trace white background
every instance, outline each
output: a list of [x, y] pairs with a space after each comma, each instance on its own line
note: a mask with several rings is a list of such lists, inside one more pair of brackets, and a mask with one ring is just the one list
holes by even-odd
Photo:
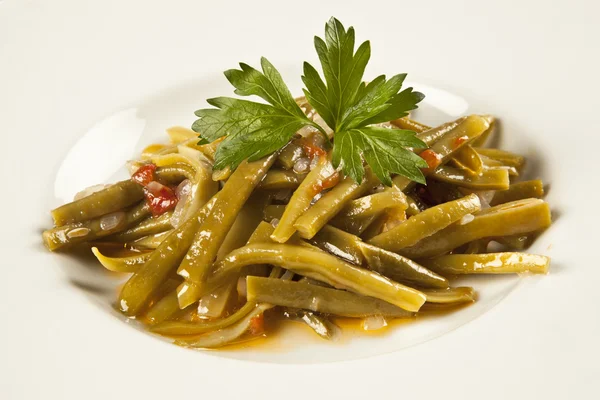
[[[599, 217], [595, 206], [599, 193], [597, 171], [599, 84], [597, 1], [300, 1], [155, 2], [145, 1], [47, 1], [5, 0], [0, 3], [0, 133], [4, 147], [1, 159], [3, 228], [0, 232], [2, 288], [0, 292], [0, 399], [217, 398], [369, 398], [373, 397], [491, 399], [521, 398], [592, 399], [600, 396], [597, 380], [600, 330], [597, 252]], [[552, 205], [558, 212], [553, 273], [532, 285], [525, 285], [484, 316], [438, 339], [395, 353], [358, 361], [310, 365], [253, 364], [183, 350], [128, 329], [108, 314], [92, 312], [40, 249], [39, 230], [48, 221], [41, 215], [62, 156], [91, 125], [120, 108], [161, 90], [228, 69], [243, 59], [254, 64], [264, 54], [276, 65], [313, 55], [311, 36], [322, 33], [324, 22], [332, 15], [357, 28], [359, 38], [372, 40], [373, 70], [394, 73], [400, 69], [446, 88], [483, 99], [500, 115], [531, 131], [551, 165], [551, 179], [562, 183]]]

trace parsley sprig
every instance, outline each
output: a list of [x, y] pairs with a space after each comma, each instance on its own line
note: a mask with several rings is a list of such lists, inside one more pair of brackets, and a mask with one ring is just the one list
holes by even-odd
[[[406, 116], [410, 110], [415, 109], [424, 96], [410, 88], [401, 90], [406, 74], [396, 75], [388, 79], [382, 74], [367, 84], [363, 82], [363, 76], [370, 57], [370, 44], [367, 40], [355, 50], [355, 31], [351, 26], [347, 31], [337, 19], [331, 18], [325, 26], [325, 40], [315, 36], [315, 46], [322, 69], [324, 80], [312, 65], [305, 61], [302, 79], [305, 85], [304, 93], [308, 102], [334, 132], [332, 163], [357, 182], [362, 182], [365, 172], [364, 161], [368, 164], [376, 176], [386, 185], [391, 185], [391, 174], [400, 174], [412, 180], [423, 183], [425, 179], [420, 169], [427, 167], [427, 163], [410, 149], [427, 147], [412, 131], [384, 128], [376, 125]], [[262, 72], [242, 63], [239, 70], [228, 70], [224, 74], [240, 96], [259, 96], [269, 104], [227, 97], [209, 98], [208, 103], [216, 108], [196, 110], [199, 119], [192, 126], [203, 141], [211, 142], [225, 136], [217, 149], [214, 168], [218, 170], [230, 166], [233, 170], [244, 160], [257, 160], [283, 147], [303, 126], [311, 126], [324, 134], [323, 128], [308, 118], [296, 103], [278, 71], [266, 58], [261, 58]]]

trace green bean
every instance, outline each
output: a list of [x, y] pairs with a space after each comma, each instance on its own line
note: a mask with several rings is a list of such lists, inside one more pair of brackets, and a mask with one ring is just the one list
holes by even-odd
[[151, 235], [164, 232], [173, 228], [171, 221], [172, 211], [168, 211], [157, 217], [149, 217], [145, 219], [138, 224], [122, 232], [120, 232], [108, 238], [112, 241], [120, 242], [124, 243], [129, 242]]
[[527, 235], [516, 235], [494, 238], [494, 240], [507, 247], [514, 250], [522, 251], [530, 246], [534, 239], [535, 234], [531, 234]]
[[410, 130], [419, 133], [424, 132], [432, 128], [419, 122], [411, 119], [406, 117], [391, 121], [391, 123], [401, 129]]
[[403, 223], [369, 240], [368, 243], [387, 250], [396, 251], [413, 245], [425, 238], [432, 235], [441, 230], [458, 221], [466, 215], [480, 210], [481, 205], [479, 199], [476, 195], [473, 194], [451, 202], [444, 203], [426, 210], [410, 218]]
[[384, 189], [384, 191], [359, 198], [351, 201], [336, 215], [335, 219], [348, 218], [362, 216], [368, 216], [377, 215], [382, 211], [389, 208], [398, 208], [405, 210], [408, 206], [407, 199], [403, 192], [393, 185]]
[[511, 177], [517, 177], [520, 175], [518, 170], [514, 167], [506, 165], [500, 161], [492, 159], [486, 156], [480, 155], [480, 157], [483, 163], [484, 169], [506, 169]]
[[406, 198], [408, 205], [406, 212], [409, 216], [413, 216], [418, 214], [427, 208], [418, 197], [413, 193], [412, 195], [410, 194], [407, 195]]
[[216, 265], [213, 275], [213, 282], [218, 282], [245, 266], [263, 262], [278, 266], [299, 274], [321, 280], [334, 286], [341, 286], [357, 293], [378, 298], [410, 311], [417, 311], [424, 301], [424, 296], [418, 291], [390, 280], [380, 275], [362, 268], [358, 268], [320, 250], [300, 246], [276, 244], [252, 244], [236, 250], [231, 253], [221, 262]]
[[202, 334], [204, 333], [221, 329], [236, 323], [255, 309], [256, 304], [247, 301], [239, 310], [227, 317], [222, 319], [207, 321], [196, 322], [180, 321], [167, 321], [159, 323], [154, 326], [150, 327], [150, 331], [161, 335], [172, 336], [189, 336]]
[[454, 288], [441, 289], [431, 290], [425, 290], [422, 292], [426, 295], [428, 303], [445, 304], [456, 304], [474, 302], [475, 300], [475, 293], [472, 287], [456, 287]]
[[483, 253], [487, 252], [487, 250], [490, 240], [488, 239], [480, 239], [468, 243], [466, 248], [463, 253], [466, 254], [476, 254]]
[[323, 185], [326, 180], [335, 174], [330, 161], [322, 156], [315, 167], [307, 176], [293, 194], [272, 236], [273, 240], [280, 243], [287, 241], [296, 231], [294, 225], [300, 216], [308, 209], [313, 198], [324, 189]]
[[274, 219], [281, 219], [286, 207], [285, 205], [267, 205], [263, 211], [263, 217], [264, 221], [269, 222], [273, 220]]
[[266, 175], [263, 180], [259, 183], [258, 188], [267, 190], [280, 189], [293, 189], [297, 188], [302, 181], [306, 177], [307, 176], [303, 174], [301, 175], [289, 170], [270, 170]]
[[331, 221], [331, 225], [357, 236], [362, 234], [378, 217], [377, 215], [372, 215], [361, 217], [361, 216], [342, 219], [335, 219], [335, 218]]
[[356, 183], [352, 178], [348, 177], [336, 185], [298, 218], [293, 227], [299, 232], [300, 236], [306, 239], [312, 238], [320, 229], [352, 200], [362, 195], [368, 190], [373, 187], [376, 179], [369, 169], [361, 184]]
[[128, 273], [136, 272], [149, 258], [152, 252], [143, 252], [131, 256], [121, 257], [109, 257], [102, 254], [97, 247], [92, 247], [92, 252], [103, 266], [110, 271]]
[[544, 191], [543, 182], [540, 180], [530, 180], [511, 184], [507, 190], [501, 191], [497, 191], [490, 203], [493, 206], [517, 200], [528, 198], [542, 198], [544, 195]]
[[49, 250], [54, 251], [64, 247], [94, 240], [122, 231], [148, 216], [150, 213], [148, 206], [143, 202], [125, 211], [120, 211], [82, 222], [75, 223], [71, 223], [44, 231], [42, 236], [45, 244]]
[[194, 217], [189, 219], [178, 228], [173, 230], [159, 245], [145, 264], [126, 282], [121, 291], [118, 302], [121, 311], [130, 316], [137, 315], [153, 294], [157, 290], [167, 277], [180, 263], [194, 239], [194, 235], [212, 209], [220, 194], [216, 194]]
[[[383, 232], [388, 222], [394, 216], [392, 216], [394, 209], [389, 210], [384, 210], [377, 215], [373, 216], [373, 220], [368, 225], [368, 226], [356, 235], [359, 235], [361, 239], [365, 240], [369, 240]], [[406, 219], [406, 215], [404, 212], [404, 219]]]
[[466, 224], [454, 224], [421, 241], [412, 247], [401, 249], [401, 254], [412, 259], [427, 258], [442, 255], [466, 243], [483, 238], [489, 238], [528, 233], [533, 232], [547, 228], [551, 223], [550, 209], [547, 203], [538, 199], [526, 199], [492, 207], [475, 215], [473, 220]]
[[483, 162], [479, 154], [470, 146], [470, 145], [466, 145], [456, 152], [450, 162], [455, 166], [463, 170], [472, 175], [478, 175], [482, 172], [484, 167]]
[[134, 241], [130, 243], [132, 247], [137, 248], [155, 249], [174, 231], [171, 228], [170, 230], [156, 234], [143, 237]]
[[522, 253], [514, 253], [509, 252], [505, 253], [471, 254], [458, 254], [448, 255], [421, 261], [427, 267], [442, 274], [454, 275], [467, 274], [504, 274], [530, 272], [533, 273], [547, 273], [550, 262], [550, 258], [545, 256]]
[[521, 170], [525, 164], [525, 157], [506, 151], [498, 149], [476, 147], [475, 149], [479, 154], [501, 162], [505, 165], [513, 167], [517, 169], [517, 170]]
[[160, 167], [156, 169], [155, 173], [159, 180], [163, 181], [168, 184], [177, 184], [186, 179], [193, 180], [195, 176], [196, 172], [189, 164], [179, 162], [171, 165]]
[[183, 339], [175, 341], [175, 344], [186, 347], [201, 348], [214, 348], [223, 346], [231, 343], [239, 338], [250, 329], [254, 319], [259, 317], [267, 310], [274, 307], [268, 304], [259, 304], [252, 309], [251, 311], [236, 322], [216, 331], [206, 333], [196, 338], [188, 340]]
[[125, 180], [112, 185], [107, 188], [75, 201], [66, 204], [51, 211], [52, 217], [56, 226], [60, 226], [71, 223], [78, 223], [107, 214], [121, 210], [143, 199], [143, 191], [141, 185], [129, 180]]
[[477, 190], [507, 190], [510, 184], [509, 173], [507, 169], [485, 169], [480, 175], [476, 176], [469, 175], [458, 169], [447, 166], [440, 166], [434, 173], [429, 176], [433, 179], [452, 184], [456, 186]]
[[236, 294], [236, 282], [232, 282], [215, 289], [215, 290], [200, 297], [198, 301], [198, 305], [197, 309], [198, 315], [213, 318], [221, 317], [225, 312], [228, 306], [230, 306], [233, 300], [234, 294]]
[[327, 318], [323, 316], [314, 314], [313, 312], [305, 310], [288, 308], [284, 310], [283, 315], [289, 320], [302, 322], [311, 328], [319, 336], [324, 339], [330, 340], [335, 338], [339, 329], [336, 325]]
[[149, 323], [154, 324], [158, 324], [163, 322], [174, 316], [176, 314], [182, 311], [179, 307], [177, 295], [177, 290], [173, 290], [167, 294], [151, 306], [146, 313], [146, 318]]
[[[276, 155], [271, 155], [261, 160], [252, 162], [244, 162], [236, 169], [220, 192], [212, 210], [207, 216], [199, 227], [189, 250], [178, 268], [178, 274], [193, 282], [201, 282], [215, 258], [229, 230], [234, 223], [239, 212], [258, 183], [264, 176], [275, 160]], [[184, 307], [191, 303], [183, 304], [180, 296], [180, 307]]]
[[329, 225], [326, 225], [309, 241], [321, 249], [347, 261], [357, 265], [363, 264], [364, 258], [360, 246], [361, 240], [356, 236]]
[[277, 163], [287, 170], [291, 170], [297, 160], [303, 157], [304, 153], [302, 146], [296, 141], [292, 141], [285, 147], [281, 151], [277, 160]]
[[395, 281], [409, 285], [415, 285], [419, 287], [448, 288], [449, 284], [448, 280], [413, 261], [397, 254], [365, 243], [360, 243], [359, 246], [369, 267], [373, 270]]
[[[436, 155], [440, 165], [445, 164], [456, 152], [489, 128], [489, 123], [484, 116], [472, 115], [424, 132], [419, 135], [428, 140], [426, 144], [432, 143], [427, 151], [431, 152]], [[411, 181], [403, 176], [399, 175], [393, 179], [395, 185], [400, 189], [404, 191], [411, 186]], [[432, 172], [428, 169], [424, 170], [426, 176]], [[429, 139], [431, 137], [436, 139]]]
[[284, 281], [276, 279], [253, 277], [247, 277], [248, 300], [252, 302], [265, 302], [274, 305], [304, 309], [322, 313], [348, 317], [364, 317], [374, 315], [380, 315], [398, 317], [411, 317], [412, 313], [389, 303], [376, 298], [365, 296], [342, 290], [328, 288], [303, 282]]
[[472, 147], [483, 147], [491, 136], [493, 136], [497, 130], [497, 126], [498, 124], [495, 117], [491, 115], [483, 115], [489, 121], [490, 127], [482, 134], [471, 142]]

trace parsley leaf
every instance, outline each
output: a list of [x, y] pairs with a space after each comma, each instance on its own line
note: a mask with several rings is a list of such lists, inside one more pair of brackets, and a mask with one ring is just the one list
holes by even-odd
[[308, 101], [321, 116], [334, 133], [333, 163], [335, 167], [341, 166], [345, 174], [360, 183], [364, 176], [363, 158], [385, 185], [391, 185], [390, 173], [397, 173], [419, 182], [424, 182], [424, 177], [419, 168], [428, 166], [422, 159], [410, 151], [405, 147], [422, 148], [427, 147], [414, 136], [414, 132], [374, 127], [370, 125], [386, 122], [406, 116], [410, 110], [415, 109], [424, 96], [410, 88], [400, 91], [406, 74], [395, 75], [388, 80], [382, 75], [367, 84], [363, 84], [363, 75], [370, 56], [370, 44], [366, 40], [354, 53], [355, 33], [351, 26], [347, 31], [337, 19], [331, 18], [325, 27], [325, 41], [315, 36], [315, 48], [319, 57], [325, 82], [310, 63], [304, 62], [304, 74], [302, 78], [306, 88], [304, 92]]
[[199, 119], [194, 122], [192, 129], [200, 134], [201, 139], [210, 142], [226, 136], [223, 142], [218, 146], [214, 168], [218, 170], [228, 166], [234, 169], [244, 160], [254, 161], [266, 156], [283, 147], [302, 126], [310, 125], [318, 129], [322, 129], [308, 118], [296, 103], [278, 71], [265, 57], [261, 59], [262, 72], [261, 72], [242, 62], [239, 70], [233, 69], [225, 72], [225, 76], [236, 89], [235, 93], [242, 96], [256, 95], [268, 102], [267, 104], [227, 97], [220, 97], [207, 100], [214, 108], [202, 109], [195, 112]]
[[357, 182], [361, 182], [364, 176], [364, 169], [362, 158], [367, 162], [376, 176], [386, 185], [391, 186], [392, 182], [389, 173], [400, 174], [419, 183], [426, 183], [421, 168], [427, 168], [427, 163], [422, 158], [406, 148], [426, 148], [426, 144], [416, 137], [414, 132], [406, 130], [392, 129], [372, 126], [352, 129], [336, 132], [332, 161], [334, 165], [342, 165], [343, 171]]

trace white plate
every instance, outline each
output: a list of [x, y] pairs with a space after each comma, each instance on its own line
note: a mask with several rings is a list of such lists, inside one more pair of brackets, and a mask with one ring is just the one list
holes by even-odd
[[[207, 5], [192, 2], [163, 5], [140, 1], [91, 3], [0, 0], [0, 130], [5, 146], [2, 161], [4, 229], [1, 234], [3, 285], [0, 304], [4, 325], [0, 335], [0, 397], [74, 399], [195, 397], [236, 398], [278, 398], [395, 396], [469, 398], [594, 398], [600, 394], [597, 383], [600, 329], [597, 261], [594, 257], [600, 219], [592, 207], [598, 196], [596, 169], [598, 85], [598, 28], [592, 20], [600, 9], [589, 2], [562, 2], [551, 7], [542, 2], [502, 2], [494, 6], [471, 2], [332, 2], [231, 2]], [[298, 90], [300, 61], [315, 59], [311, 40], [331, 14], [357, 29], [359, 39], [371, 39], [373, 50], [370, 74], [408, 72], [410, 80], [428, 96], [420, 117], [433, 123], [467, 112], [489, 112], [501, 117], [503, 124], [502, 147], [525, 153], [531, 160], [530, 173], [550, 182], [549, 200], [556, 222], [530, 250], [553, 257], [550, 275], [542, 277], [479, 279], [474, 282], [482, 301], [457, 313], [400, 327], [384, 337], [356, 338], [332, 345], [290, 332], [276, 349], [217, 352], [196, 352], [178, 348], [127, 326], [110, 308], [114, 280], [95, 267], [67, 256], [46, 253], [41, 244], [39, 232], [50, 223], [47, 211], [86, 185], [115, 179], [123, 162], [173, 124], [189, 124], [205, 98], [232, 92], [220, 72], [242, 60], [254, 65], [262, 54], [280, 68], [294, 90]]]

